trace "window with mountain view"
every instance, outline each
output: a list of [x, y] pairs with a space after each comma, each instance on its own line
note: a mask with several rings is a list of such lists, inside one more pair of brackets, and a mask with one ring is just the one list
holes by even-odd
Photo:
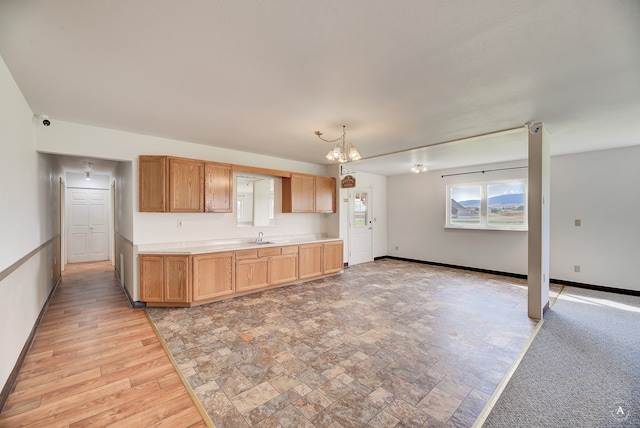
[[480, 226], [481, 190], [481, 186], [476, 185], [474, 186], [459, 186], [451, 187], [450, 204], [450, 222], [452, 225], [469, 226]]
[[526, 201], [526, 183], [523, 179], [514, 181], [507, 181], [451, 185], [447, 185], [447, 217], [446, 226], [456, 228], [473, 228], [517, 230], [526, 230], [527, 226]]

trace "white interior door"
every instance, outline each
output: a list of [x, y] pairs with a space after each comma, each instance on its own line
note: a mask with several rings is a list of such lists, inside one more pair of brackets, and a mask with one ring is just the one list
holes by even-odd
[[68, 245], [67, 260], [70, 263], [109, 260], [109, 191], [102, 189], [91, 189], [69, 188], [67, 196], [67, 216], [68, 220], [67, 237]]
[[361, 190], [354, 190], [350, 193], [349, 202], [349, 265], [353, 265], [373, 261], [373, 231], [371, 217], [371, 188], [365, 191]]

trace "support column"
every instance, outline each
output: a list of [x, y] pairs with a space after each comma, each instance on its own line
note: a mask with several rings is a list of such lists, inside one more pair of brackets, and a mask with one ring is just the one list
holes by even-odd
[[549, 288], [550, 208], [550, 161], [549, 138], [541, 123], [529, 125], [528, 140], [528, 317], [540, 320], [549, 304]]

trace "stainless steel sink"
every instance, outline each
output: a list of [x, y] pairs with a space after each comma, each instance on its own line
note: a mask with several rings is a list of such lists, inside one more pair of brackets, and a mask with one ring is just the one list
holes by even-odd
[[255, 241], [254, 244], [259, 245], [271, 244], [275, 244], [274, 242], [266, 241]]

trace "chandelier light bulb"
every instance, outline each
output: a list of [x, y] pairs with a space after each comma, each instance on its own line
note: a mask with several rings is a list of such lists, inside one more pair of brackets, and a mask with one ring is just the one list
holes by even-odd
[[342, 150], [340, 146], [338, 145], [336, 145], [333, 150], [332, 153], [334, 160], [336, 160], [340, 158], [342, 153]]
[[349, 158], [352, 162], [353, 161], [361, 159], [361, 157], [359, 153], [355, 147], [353, 146], [352, 145], [349, 149]]

